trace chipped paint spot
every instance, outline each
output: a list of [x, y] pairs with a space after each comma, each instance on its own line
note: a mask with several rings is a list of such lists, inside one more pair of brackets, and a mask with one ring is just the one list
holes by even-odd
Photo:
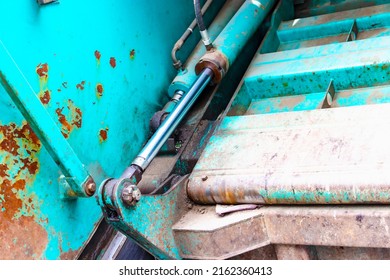
[[76, 106], [72, 100], [68, 99], [68, 103], [66, 107], [58, 108], [55, 111], [58, 117], [58, 120], [61, 125], [61, 132], [65, 138], [68, 138], [71, 132], [76, 128], [81, 128], [82, 124], [82, 113], [81, 109]]
[[76, 88], [80, 90], [84, 90], [85, 85], [85, 81], [82, 81], [82, 82], [76, 85]]
[[97, 50], [96, 49], [94, 53], [97, 63], [100, 64], [101, 53]]
[[99, 132], [99, 139], [101, 143], [107, 140], [109, 128], [104, 128], [106, 129], [101, 129]]
[[81, 128], [82, 124], [82, 112], [80, 108], [75, 107], [74, 110], [74, 118], [72, 124], [73, 126], [74, 124], [77, 128]]
[[48, 72], [49, 68], [47, 63], [41, 63], [37, 65], [36, 69], [36, 73], [37, 73], [39, 77], [48, 79]]
[[79, 251], [75, 250], [70, 250], [66, 252], [62, 252], [62, 248], [60, 251], [61, 251], [60, 258], [62, 260], [72, 260], [76, 259], [77, 255], [78, 257]]
[[130, 52], [130, 58], [132, 61], [135, 57], [135, 53], [136, 55], [135, 49], [132, 49]]
[[69, 136], [70, 130], [71, 132], [71, 127], [65, 116], [62, 112], [64, 108], [57, 108], [56, 111], [55, 111], [58, 117], [58, 120], [62, 126], [61, 128], [61, 132], [65, 138], [68, 138]]
[[40, 90], [39, 91], [38, 96], [40, 100], [43, 105], [47, 105], [50, 102], [51, 98], [51, 91], [49, 90], [47, 82], [48, 82], [49, 72], [49, 67], [47, 63], [41, 63], [37, 65], [36, 70], [39, 80], [39, 86]]
[[116, 66], [116, 59], [113, 57], [111, 57], [110, 60], [110, 64], [112, 68], [115, 68]]
[[5, 164], [0, 164], [0, 177], [4, 178], [6, 176], [6, 172], [8, 169], [7, 165]]
[[44, 94], [39, 96], [39, 97], [42, 103], [43, 104], [45, 105], [49, 103], [51, 99], [51, 94], [50, 90], [46, 90], [42, 93]]
[[99, 82], [96, 86], [96, 96], [99, 98], [103, 96], [103, 93], [104, 89], [102, 84], [100, 83]]

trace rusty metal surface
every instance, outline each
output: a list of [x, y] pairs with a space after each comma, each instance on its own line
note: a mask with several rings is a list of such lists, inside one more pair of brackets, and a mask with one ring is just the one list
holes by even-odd
[[40, 164], [37, 156], [41, 150], [42, 144], [33, 132], [29, 125], [25, 121], [20, 125], [13, 123], [5, 125], [0, 123], [0, 158], [4, 159], [0, 162], [0, 253], [0, 259], [5, 259], [9, 258], [18, 259], [29, 259], [40, 258], [45, 251], [48, 240], [48, 234], [44, 227], [48, 222], [47, 218], [39, 212], [39, 208], [44, 201], [38, 197], [35, 193], [29, 191], [29, 185], [33, 182], [40, 168]]
[[[188, 178], [187, 176], [181, 178], [168, 192], [161, 195], [142, 195], [142, 203], [138, 203], [131, 207], [124, 204], [121, 199], [115, 200], [115, 211], [107, 207], [107, 201], [103, 200], [101, 195], [99, 201], [106, 219], [110, 224], [123, 233], [131, 238], [157, 258], [162, 259], [180, 259], [178, 247], [174, 240], [172, 226], [191, 206], [185, 194], [185, 184]], [[122, 190], [119, 188], [113, 191], [118, 198]], [[101, 186], [99, 190], [101, 194], [104, 190]]]
[[[174, 74], [169, 57], [160, 54], [169, 52], [176, 38], [193, 18], [192, 3], [172, 1], [157, 2], [150, 6], [140, 2], [136, 5], [123, 0], [111, 3], [91, 1], [64, 1], [59, 5], [40, 6], [34, 1], [0, 2], [0, 9], [8, 11], [0, 19], [0, 37], [15, 62], [39, 100], [45, 108], [75, 152], [99, 184], [106, 174], [115, 175], [128, 164], [147, 137], [149, 117], [164, 103], [165, 93], [162, 88], [167, 87]], [[95, 199], [61, 200], [59, 192], [59, 169], [42, 144], [34, 138], [27, 123], [4, 90], [0, 86], [0, 223], [0, 259], [73, 259], [78, 257], [101, 220], [101, 211]], [[176, 15], [168, 12], [173, 9], [181, 15], [182, 22], [175, 21]], [[7, 72], [4, 61], [0, 59], [3, 68]]]
[[325, 260], [384, 260], [390, 260], [390, 249], [384, 248], [364, 248], [342, 247], [336, 247], [316, 246], [316, 250], [318, 259]]
[[361, 247], [378, 248], [390, 248], [390, 233], [389, 229], [390, 221], [390, 209], [385, 206], [337, 206], [317, 207], [313, 206], [303, 207], [281, 207], [272, 206], [262, 208], [264, 212], [264, 219], [268, 234], [271, 243], [276, 244], [312, 245], [327, 246]]
[[278, 244], [274, 246], [278, 261], [279, 260], [304, 260], [317, 259], [316, 251], [314, 246], [289, 245], [283, 244]]
[[260, 210], [243, 211], [238, 213], [234, 213], [221, 217], [215, 213], [215, 206], [194, 206], [190, 211], [183, 216], [173, 227], [175, 241], [178, 246], [181, 257], [193, 259], [226, 259], [268, 245], [269, 241], [266, 233], [262, 215]]
[[319, 0], [315, 1], [306, 1], [302, 4], [296, 5], [296, 17], [305, 17], [315, 15], [319, 15], [326, 14], [332, 12], [343, 11], [362, 8], [364, 7], [368, 7], [387, 3], [387, 0], [345, 0], [341, 1], [323, 0]]
[[173, 226], [175, 242], [180, 250], [180, 256], [184, 258], [205, 259], [243, 258], [260, 259], [270, 258], [287, 259], [387, 259], [389, 255], [390, 241], [389, 235], [390, 217], [390, 210], [385, 206], [323, 206], [319, 207], [309, 206], [267, 206], [260, 209], [231, 214], [221, 217], [215, 214], [214, 206], [195, 206]]
[[380, 104], [308, 111], [236, 117], [225, 117], [220, 126], [211, 138], [208, 144], [189, 179], [188, 192], [190, 198], [199, 203], [219, 203], [230, 204], [249, 203], [270, 204], [281, 203], [306, 204], [390, 203], [390, 177], [387, 171], [390, 161], [390, 150], [385, 148], [390, 140], [390, 136], [387, 132], [390, 126], [390, 104]]
[[271, 244], [245, 253], [229, 258], [232, 260], [276, 260], [277, 258], [275, 251], [274, 245]]

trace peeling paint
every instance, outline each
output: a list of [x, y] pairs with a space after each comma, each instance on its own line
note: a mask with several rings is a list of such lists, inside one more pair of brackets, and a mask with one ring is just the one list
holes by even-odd
[[101, 143], [107, 140], [109, 128], [104, 128], [106, 129], [101, 129], [99, 132], [99, 139]]
[[135, 57], [135, 53], [136, 55], [135, 49], [132, 49], [130, 52], [130, 58], [132, 61]]
[[39, 97], [42, 103], [43, 104], [45, 105], [49, 103], [51, 99], [51, 94], [50, 90], [46, 90], [42, 93], [44, 94], [40, 96]]
[[47, 63], [41, 63], [36, 66], [36, 72], [38, 76], [39, 80], [39, 86], [40, 90], [39, 91], [38, 96], [40, 100], [43, 105], [48, 105], [51, 99], [51, 92], [48, 87], [49, 67]]
[[6, 125], [0, 125], [0, 160], [6, 164], [0, 164], [0, 239], [0, 259], [32, 259], [41, 258], [48, 243], [48, 235], [43, 225], [48, 222], [47, 218], [41, 216], [42, 214], [38, 212], [39, 205], [43, 202], [38, 200], [35, 194], [27, 191], [27, 186], [32, 184], [39, 169], [39, 162], [37, 156], [42, 146], [39, 140], [27, 123], [24, 121], [20, 127], [13, 123]]
[[101, 53], [97, 50], [96, 49], [94, 53], [96, 60], [97, 64], [100, 64]]
[[110, 60], [110, 64], [112, 68], [115, 68], [116, 66], [116, 59], [113, 57], [111, 57]]
[[100, 83], [99, 82], [96, 86], [96, 96], [99, 98], [103, 96], [104, 89], [102, 84]]
[[46, 78], [47, 80], [48, 76], [49, 67], [47, 63], [39, 63], [36, 67], [36, 72], [40, 78]]
[[85, 81], [82, 81], [76, 85], [76, 88], [80, 90], [84, 90], [85, 86]]
[[66, 107], [57, 108], [55, 112], [57, 113], [59, 123], [61, 124], [60, 128], [62, 133], [65, 138], [68, 138], [71, 132], [76, 128], [81, 128], [82, 124], [82, 113], [81, 109], [76, 106], [72, 100], [68, 99], [68, 103]]

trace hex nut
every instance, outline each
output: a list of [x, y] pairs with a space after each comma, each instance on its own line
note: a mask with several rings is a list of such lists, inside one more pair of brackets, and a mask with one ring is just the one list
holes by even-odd
[[125, 204], [128, 206], [134, 206], [141, 198], [141, 193], [139, 189], [136, 185], [135, 185], [130, 184], [126, 185], [122, 191], [121, 197], [124, 204]]

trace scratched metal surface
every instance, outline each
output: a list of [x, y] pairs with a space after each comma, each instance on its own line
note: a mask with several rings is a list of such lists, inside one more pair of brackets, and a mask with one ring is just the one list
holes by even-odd
[[[0, 10], [5, 11], [0, 19], [0, 38], [67, 140], [83, 163], [99, 183], [106, 176], [118, 176], [137, 153], [148, 134], [148, 119], [166, 100], [166, 93], [162, 89], [167, 88], [174, 75], [169, 54], [172, 46], [193, 17], [192, 3], [185, 1], [83, 1], [67, 0], [41, 7], [34, 1], [17, 1], [0, 2]], [[77, 257], [101, 219], [101, 211], [94, 198], [60, 201], [58, 179], [60, 171], [2, 87], [0, 87], [0, 259], [72, 259]]]

